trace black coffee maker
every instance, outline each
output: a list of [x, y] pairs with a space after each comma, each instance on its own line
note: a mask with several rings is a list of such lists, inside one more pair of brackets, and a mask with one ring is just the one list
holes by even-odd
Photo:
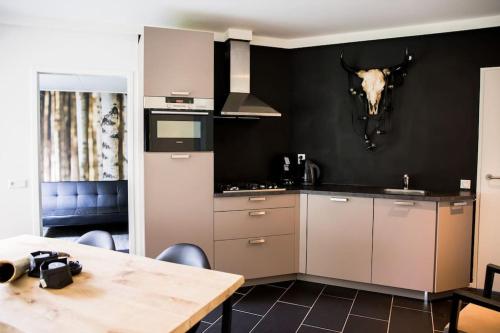
[[280, 156], [278, 165], [279, 173], [279, 180], [282, 185], [288, 186], [295, 185], [298, 174], [298, 170], [297, 168], [296, 157], [294, 160], [293, 154], [284, 154]]

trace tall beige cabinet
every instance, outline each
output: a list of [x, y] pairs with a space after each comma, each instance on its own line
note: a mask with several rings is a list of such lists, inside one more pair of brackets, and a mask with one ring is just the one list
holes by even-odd
[[191, 243], [199, 246], [205, 251], [211, 262], [213, 257], [213, 152], [181, 153], [163, 153], [151, 152], [145, 154], [145, 238], [146, 256], [155, 257], [169, 246], [178, 243]]
[[[146, 256], [154, 258], [169, 246], [178, 243], [191, 243], [199, 246], [204, 250], [213, 266], [213, 190], [214, 186], [213, 151], [189, 151], [175, 152], [144, 152], [145, 242]], [[213, 52], [214, 42], [212, 33], [145, 27], [143, 36], [144, 56], [144, 97], [167, 97], [180, 96], [188, 98], [213, 99]]]

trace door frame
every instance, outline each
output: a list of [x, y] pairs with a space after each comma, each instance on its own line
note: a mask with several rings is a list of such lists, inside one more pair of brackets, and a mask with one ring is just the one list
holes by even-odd
[[485, 73], [491, 71], [499, 71], [500, 67], [486, 67], [484, 68], [480, 68], [480, 94], [479, 109], [478, 144], [477, 174], [476, 183], [476, 212], [475, 216], [474, 239], [473, 277], [472, 286], [476, 288], [481, 288], [484, 281], [478, 281], [478, 269], [479, 247], [479, 236], [481, 204], [481, 187], [483, 179], [481, 174], [482, 170], [482, 157], [483, 131], [483, 124], [485, 116], [484, 105], [484, 87]]
[[138, 139], [140, 132], [138, 125], [143, 122], [138, 119], [140, 114], [137, 93], [137, 84], [136, 73], [133, 71], [115, 70], [103, 70], [72, 68], [37, 68], [32, 69], [32, 91], [31, 134], [32, 150], [31, 154], [33, 161], [32, 180], [33, 178], [32, 195], [34, 207], [33, 212], [32, 231], [34, 235], [42, 236], [43, 230], [41, 216], [41, 184], [40, 186], [41, 164], [40, 122], [39, 75], [43, 74], [90, 75], [113, 76], [118, 76], [126, 78], [127, 82], [127, 138], [128, 168], [127, 172], [128, 178], [128, 221], [129, 243], [129, 253], [134, 254], [140, 254], [143, 247], [144, 239], [140, 236], [143, 228], [144, 219], [140, 217], [141, 207], [137, 204], [141, 202], [140, 196], [143, 192], [135, 189], [140, 189], [144, 178], [140, 177], [142, 168], [141, 155], [142, 148], [138, 143], [143, 141]]

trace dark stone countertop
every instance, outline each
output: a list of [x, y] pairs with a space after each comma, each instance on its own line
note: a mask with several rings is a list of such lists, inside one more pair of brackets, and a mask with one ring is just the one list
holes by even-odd
[[321, 184], [323, 185], [303, 186], [293, 186], [289, 187], [284, 191], [265, 191], [249, 193], [249, 192], [214, 193], [214, 197], [233, 197], [244, 196], [267, 195], [302, 194], [312, 194], [363, 197], [394, 199], [404, 200], [427, 201], [443, 202], [458, 201], [468, 201], [475, 200], [475, 194], [469, 191], [459, 191], [450, 193], [434, 192], [430, 192], [424, 195], [390, 194], [384, 192], [383, 188], [359, 186], [336, 185], [330, 184]]

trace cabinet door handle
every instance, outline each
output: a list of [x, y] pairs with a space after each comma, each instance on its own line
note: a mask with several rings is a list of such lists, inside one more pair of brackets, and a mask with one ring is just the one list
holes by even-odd
[[173, 159], [189, 159], [191, 157], [190, 154], [172, 154], [171, 157]]
[[263, 244], [267, 241], [263, 238], [259, 238], [261, 239], [252, 239], [247, 242], [251, 245], [256, 245]]
[[252, 211], [248, 213], [250, 217], [251, 216], [263, 216], [267, 214], [267, 212], [265, 211]]
[[394, 204], [400, 206], [415, 206], [415, 202], [411, 201], [395, 201]]
[[462, 202], [455, 202], [451, 204], [455, 207], [462, 206], [466, 206], [467, 204], [468, 203], [464, 201]]
[[266, 201], [266, 197], [249, 197], [249, 201]]
[[491, 174], [488, 174], [484, 177], [488, 180], [500, 180], [500, 176], [495, 176]]
[[330, 200], [336, 202], [348, 202], [349, 200], [348, 198], [332, 197], [331, 196]]
[[190, 94], [190, 92], [188, 91], [173, 91], [172, 90], [171, 95], [184, 96], [189, 96]]

